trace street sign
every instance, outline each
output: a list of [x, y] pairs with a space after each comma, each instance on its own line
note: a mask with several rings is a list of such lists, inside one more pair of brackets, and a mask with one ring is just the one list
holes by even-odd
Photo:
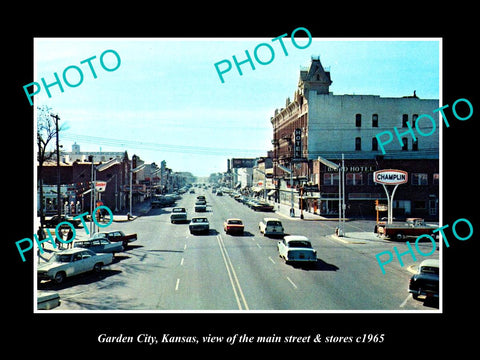
[[106, 188], [107, 182], [105, 181], [96, 181], [95, 184], [95, 190], [98, 192], [104, 192]]
[[405, 171], [393, 169], [383, 169], [385, 170], [374, 171], [374, 182], [387, 185], [396, 185], [403, 184], [408, 182], [408, 173]]

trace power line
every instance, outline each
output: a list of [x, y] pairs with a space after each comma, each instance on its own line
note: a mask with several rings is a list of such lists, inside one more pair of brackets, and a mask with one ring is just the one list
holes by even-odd
[[151, 142], [132, 140], [115, 139], [95, 136], [75, 134], [65, 132], [61, 136], [63, 139], [77, 141], [83, 143], [89, 143], [101, 145], [106, 145], [126, 149], [133, 149], [131, 148], [157, 151], [172, 152], [186, 154], [197, 154], [219, 156], [246, 154], [258, 155], [267, 151], [263, 149], [243, 148], [220, 148], [190, 145], [183, 145], [163, 144]]

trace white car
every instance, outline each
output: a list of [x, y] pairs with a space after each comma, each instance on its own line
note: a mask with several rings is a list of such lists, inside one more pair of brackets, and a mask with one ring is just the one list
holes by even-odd
[[102, 266], [111, 264], [113, 260], [113, 253], [105, 253], [97, 254], [90, 250], [79, 248], [74, 248], [56, 252], [46, 263], [45, 263], [38, 266], [37, 271], [38, 280], [53, 280], [58, 284], [62, 283], [66, 277], [70, 277], [79, 274], [90, 271], [101, 272]]
[[284, 229], [282, 224], [280, 220], [276, 218], [264, 218], [259, 224], [259, 228], [260, 232], [264, 234], [264, 236], [284, 236]]
[[280, 257], [284, 259], [286, 263], [297, 262], [317, 263], [317, 252], [313, 249], [310, 241], [307, 237], [299, 235], [288, 235], [278, 242], [277, 246]]

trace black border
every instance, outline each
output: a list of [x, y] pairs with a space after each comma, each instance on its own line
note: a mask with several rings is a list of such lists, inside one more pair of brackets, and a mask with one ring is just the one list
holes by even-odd
[[[326, 352], [344, 350], [387, 356], [396, 354], [409, 356], [439, 354], [445, 349], [460, 345], [466, 350], [474, 345], [474, 331], [467, 327], [475, 312], [471, 299], [475, 299], [474, 265], [478, 248], [475, 237], [465, 242], [451, 241], [451, 247], [444, 250], [444, 314], [396, 314], [372, 313], [320, 314], [314, 313], [296, 314], [224, 314], [34, 314], [32, 310], [33, 266], [31, 257], [23, 264], [13, 242], [32, 235], [34, 230], [29, 217], [33, 212], [33, 143], [33, 108], [28, 105], [22, 86], [33, 81], [33, 37], [162, 37], [171, 36], [242, 37], [277, 36], [301, 26], [306, 27], [314, 37], [443, 37], [443, 104], [451, 104], [459, 98], [467, 98], [474, 106], [474, 117], [464, 122], [453, 120], [443, 131], [443, 224], [451, 224], [459, 218], [468, 218], [478, 232], [477, 214], [472, 210], [477, 198], [473, 184], [475, 177], [476, 124], [478, 96], [474, 91], [477, 76], [475, 64], [474, 21], [470, 17], [467, 5], [453, 6], [448, 9], [420, 9], [417, 4], [407, 3], [383, 4], [384, 9], [375, 7], [351, 9], [347, 2], [339, 9], [320, 3], [291, 4], [291, 8], [278, 3], [265, 14], [260, 14], [253, 4], [239, 3], [229, 5], [225, 3], [213, 9], [206, 6], [197, 10], [194, 19], [188, 13], [190, 9], [171, 9], [160, 4], [144, 5], [122, 12], [123, 8], [131, 5], [112, 4], [102, 13], [95, 4], [63, 7], [19, 12], [4, 27], [16, 22], [17, 28], [6, 30], [8, 54], [4, 55], [8, 63], [6, 100], [9, 115], [4, 117], [4, 192], [6, 198], [3, 217], [7, 235], [3, 245], [8, 271], [4, 271], [4, 320], [9, 315], [4, 348], [22, 352], [30, 343], [36, 351], [60, 355], [63, 350], [75, 351], [76, 345], [95, 351], [105, 352], [110, 356], [134, 349], [141, 355], [148, 353], [167, 356], [164, 350], [179, 349], [198, 352], [227, 351], [235, 355], [238, 351], [264, 349], [270, 353], [296, 349], [303, 355], [317, 356]], [[383, 344], [291, 344], [193, 345], [165, 344], [150, 347], [136, 344], [99, 344], [96, 337], [103, 332], [133, 336], [146, 332], [161, 338], [163, 333], [190, 336], [246, 334], [250, 336], [330, 334], [340, 336], [361, 335], [365, 333], [386, 334]]]

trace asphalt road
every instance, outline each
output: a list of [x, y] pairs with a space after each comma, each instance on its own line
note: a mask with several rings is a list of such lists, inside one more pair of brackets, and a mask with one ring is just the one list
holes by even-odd
[[[136, 232], [139, 238], [124, 252], [117, 255], [114, 263], [104, 268], [101, 274], [85, 274], [66, 280], [64, 284], [40, 283], [38, 289], [58, 291], [62, 303], [54, 311], [69, 310], [172, 310], [216, 310], [235, 311], [242, 310], [269, 311], [284, 310], [357, 311], [362, 310], [425, 311], [438, 310], [438, 305], [412, 299], [407, 290], [411, 273], [408, 266], [420, 263], [423, 257], [416, 262], [408, 255], [403, 256], [404, 266], [400, 266], [397, 260], [386, 266], [386, 275], [382, 274], [375, 258], [377, 253], [397, 247], [400, 253], [407, 250], [405, 243], [378, 239], [361, 241], [341, 241], [332, 237], [337, 223], [330, 221], [308, 221], [289, 218], [279, 214], [256, 212], [228, 196], [215, 196], [208, 190], [196, 190], [196, 194], [184, 194], [177, 206], [187, 207], [188, 219], [200, 214], [194, 212], [195, 197], [200, 194], [206, 195], [209, 209], [205, 214], [210, 222], [210, 233], [206, 235], [190, 235], [187, 224], [171, 224], [169, 219], [171, 208], [155, 209], [131, 222], [113, 223], [107, 230], [122, 230], [126, 233]], [[278, 257], [277, 240], [259, 234], [258, 223], [265, 216], [277, 217], [282, 221], [287, 233], [308, 236], [317, 252], [318, 262], [312, 268], [297, 267], [286, 264]], [[246, 233], [242, 236], [226, 235], [223, 230], [223, 221], [231, 216], [244, 219]], [[345, 223], [347, 236], [349, 232], [373, 231], [373, 221], [351, 221]], [[431, 244], [419, 244], [426, 247], [425, 254], [431, 249]], [[438, 250], [431, 257], [438, 258]]]

